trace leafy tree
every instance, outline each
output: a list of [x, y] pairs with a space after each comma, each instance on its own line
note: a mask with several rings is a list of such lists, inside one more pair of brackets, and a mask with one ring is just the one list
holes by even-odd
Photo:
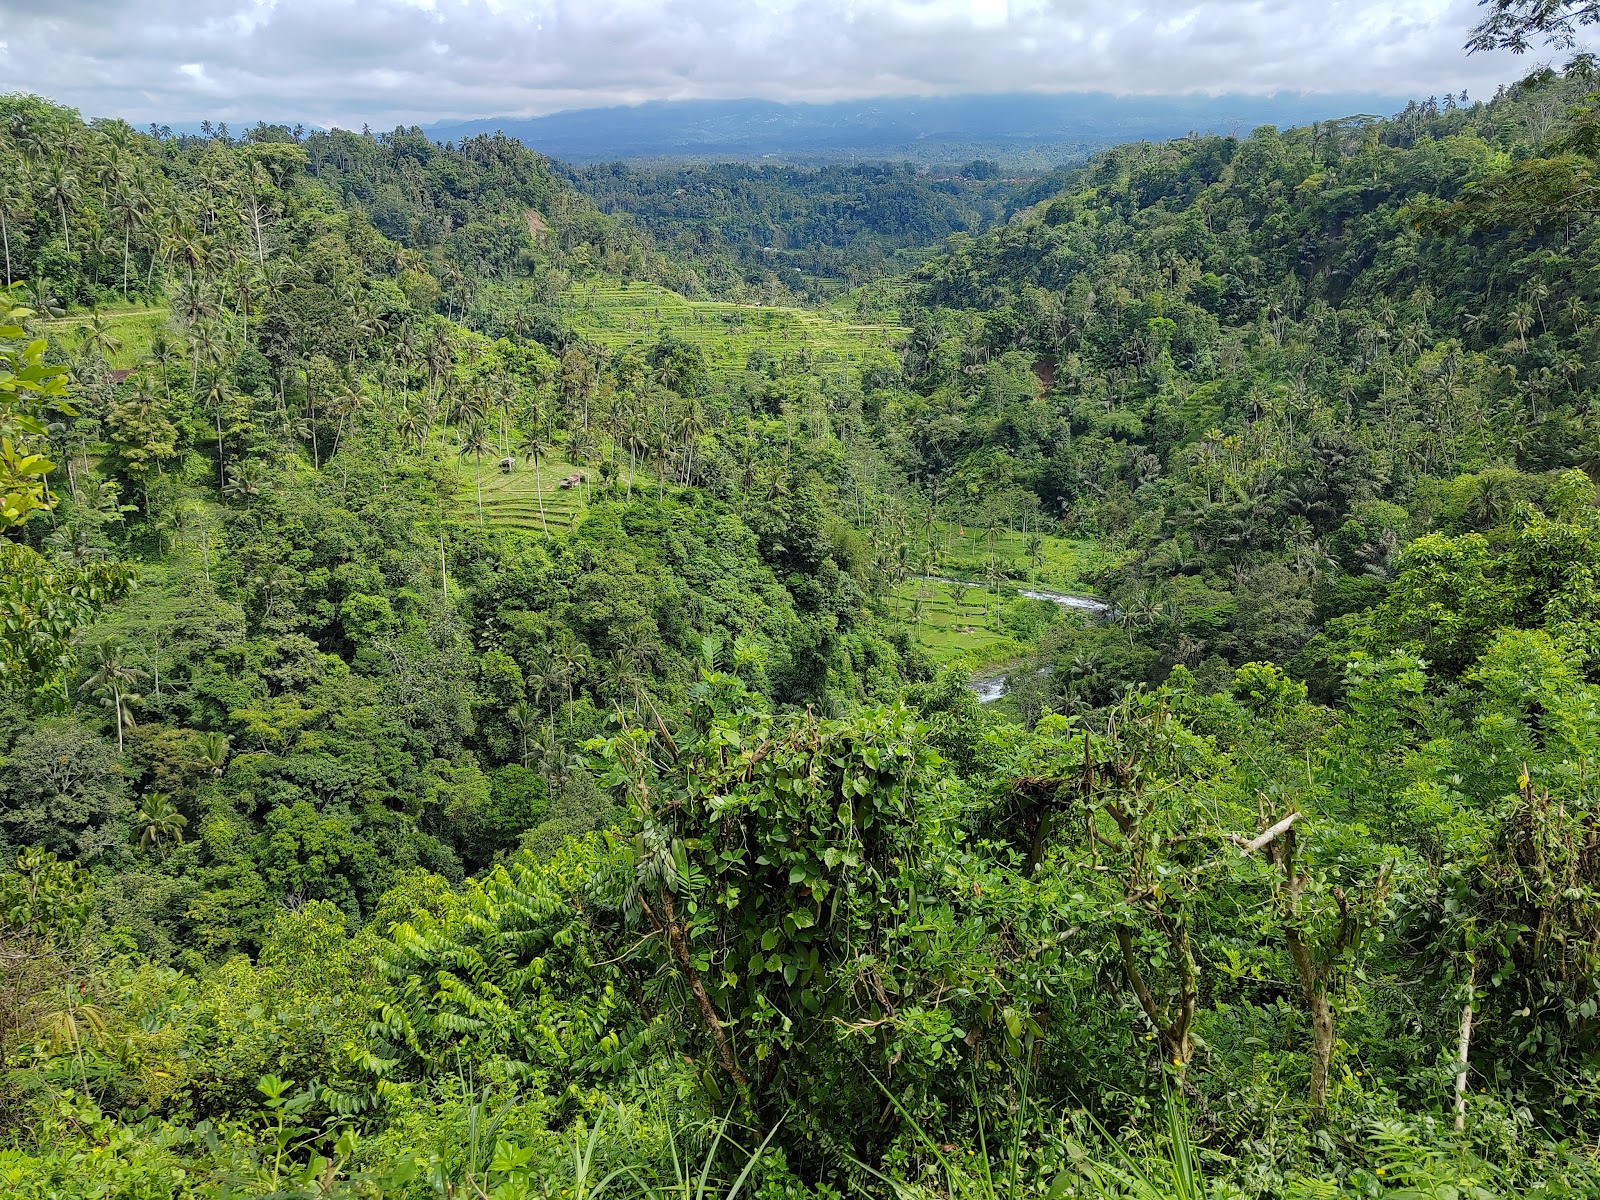
[[19, 304], [19, 287], [9, 285], [0, 296], [0, 531], [23, 523], [34, 511], [54, 505], [46, 480], [55, 465], [40, 452], [46, 436], [46, 422], [52, 412], [74, 415], [66, 400], [66, 368], [45, 362], [46, 340], [27, 337], [25, 321], [34, 311]]
[[84, 862], [91, 862], [129, 843], [125, 822], [130, 809], [126, 783], [117, 753], [106, 741], [70, 717], [51, 717], [38, 722], [18, 739], [0, 766], [0, 783], [6, 802], [0, 817], [14, 844], [31, 845]]

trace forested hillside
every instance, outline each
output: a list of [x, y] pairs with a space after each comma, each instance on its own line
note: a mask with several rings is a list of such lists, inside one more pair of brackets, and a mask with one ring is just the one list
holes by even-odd
[[573, 184], [605, 212], [627, 214], [671, 254], [689, 261], [709, 256], [732, 257], [752, 286], [772, 278], [798, 296], [820, 297], [913, 267], [922, 254], [956, 232], [977, 233], [1011, 216], [1019, 208], [1052, 194], [1061, 181], [1061, 172], [1025, 180], [1002, 178], [998, 164], [980, 159], [958, 169], [931, 172], [906, 165], [874, 164], [815, 168], [734, 164], [677, 165], [648, 168], [618, 162], [571, 169]]
[[[697, 206], [667, 198], [643, 224], [604, 213], [538, 156], [503, 138], [436, 147], [416, 134], [146, 134], [24, 97], [0, 101], [0, 542], [0, 1186], [17, 1197], [816, 1197], [1600, 1197], [1597, 1091], [1600, 521], [1595, 485], [1594, 87], [1583, 59], [1472, 107], [1417, 105], [1394, 119], [1123, 147], [1098, 157], [1009, 224], [953, 238], [914, 272], [807, 310], [728, 292], [748, 251], [708, 237]], [[791, 192], [736, 171], [726, 193], [744, 228]], [[873, 205], [922, 187], [887, 169], [841, 181]], [[977, 666], [1010, 675], [991, 705], [971, 687]]]

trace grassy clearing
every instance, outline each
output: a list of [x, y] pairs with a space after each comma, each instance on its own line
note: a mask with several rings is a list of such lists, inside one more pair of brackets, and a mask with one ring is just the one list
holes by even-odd
[[997, 557], [1012, 582], [1021, 586], [1035, 584], [1049, 589], [1067, 592], [1092, 592], [1088, 579], [1095, 571], [1112, 562], [1112, 557], [1099, 543], [1040, 533], [1040, 554], [1037, 564], [1027, 557], [1028, 536], [1008, 531], [993, 533], [949, 523], [940, 523], [937, 533], [940, 546], [939, 574], [982, 582], [990, 557]]
[[794, 308], [741, 305], [725, 302], [691, 300], [655, 284], [594, 281], [574, 286], [567, 295], [569, 320], [581, 335], [614, 349], [650, 344], [664, 331], [699, 347], [712, 371], [739, 370], [757, 348], [784, 359], [806, 354], [813, 366], [856, 365], [892, 353], [894, 343], [908, 331], [890, 324], [852, 323], [833, 313]]
[[[111, 368], [126, 369], [135, 367], [148, 357], [152, 338], [167, 322], [168, 310], [164, 308], [113, 305], [101, 307], [98, 314], [107, 320], [112, 335], [121, 345], [107, 357]], [[87, 312], [75, 312], [61, 318], [39, 322], [43, 334], [53, 342], [74, 350], [81, 348], [85, 331], [95, 314]]]
[[[939, 527], [942, 548], [937, 573], [949, 579], [970, 581], [968, 586], [931, 579], [908, 579], [891, 590], [891, 611], [915, 631], [918, 641], [940, 665], [962, 660], [977, 668], [1021, 657], [1035, 648], [1038, 630], [1051, 619], [1048, 609], [1019, 620], [1017, 605], [1035, 603], [1014, 596], [1014, 590], [1032, 586], [1069, 593], [1088, 593], [1087, 576], [1108, 560], [1107, 552], [1096, 543], [1043, 534], [1037, 563], [1027, 560], [1027, 537], [1011, 533], [989, 534], [953, 525]], [[981, 584], [990, 558], [998, 557], [1008, 576], [999, 597]]]
[[[495, 461], [486, 456], [480, 473], [476, 462], [469, 458], [460, 464], [462, 486], [457, 498], [458, 517], [476, 520], [478, 495], [477, 484], [481, 480], [484, 522], [489, 525], [536, 530], [541, 530], [540, 505], [542, 496], [545, 523], [551, 531], [566, 531], [576, 524], [584, 508], [583, 496], [579, 488], [563, 489], [558, 485], [569, 475], [580, 472], [582, 468], [558, 459], [542, 459], [536, 479], [534, 468], [519, 459], [511, 473], [502, 472]], [[591, 482], [595, 481], [595, 474], [589, 471]]]
[[[891, 610], [915, 633], [919, 643], [941, 666], [959, 660], [969, 661], [974, 667], [1007, 660], [1025, 652], [1029, 648], [1001, 626], [1000, 613], [1001, 601], [981, 587], [957, 587], [953, 595], [951, 585], [928, 580], [907, 580], [891, 590]], [[917, 605], [920, 599], [920, 621]]]

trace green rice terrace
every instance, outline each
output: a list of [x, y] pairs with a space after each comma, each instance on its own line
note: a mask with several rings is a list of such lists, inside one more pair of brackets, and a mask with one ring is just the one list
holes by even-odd
[[596, 281], [576, 285], [567, 293], [567, 318], [578, 333], [613, 350], [649, 343], [665, 332], [692, 344], [703, 353], [712, 371], [742, 368], [755, 350], [782, 357], [801, 357], [818, 369], [833, 365], [856, 365], [893, 354], [894, 343], [908, 331], [902, 327], [888, 324], [847, 322], [825, 312], [795, 308], [744, 305], [728, 302], [691, 300], [660, 286], [643, 282]]
[[594, 473], [559, 459], [542, 459], [537, 471], [518, 457], [511, 471], [503, 471], [497, 463], [486, 458], [481, 469], [471, 459], [461, 464], [462, 486], [457, 496], [458, 516], [476, 520], [480, 489], [484, 524], [534, 530], [566, 531], [576, 523], [585, 505], [588, 485], [562, 486], [575, 475], [586, 474], [594, 484]]
[[894, 614], [912, 626], [919, 642], [940, 665], [963, 660], [977, 667], [1004, 661], [1028, 652], [1045, 625], [1060, 615], [1053, 601], [1026, 598], [1024, 590], [1075, 595], [1093, 593], [1086, 580], [1107, 561], [1106, 551], [1095, 543], [1045, 534], [1024, 534], [1013, 531], [980, 531], [942, 522], [935, 531], [939, 549], [929, 575], [905, 578], [890, 591]]
[[105, 360], [112, 368], [129, 369], [148, 358], [153, 337], [168, 321], [169, 310], [164, 307], [143, 307], [117, 304], [104, 306], [95, 312], [75, 312], [60, 318], [40, 323], [41, 331], [53, 341], [78, 349], [96, 341]]

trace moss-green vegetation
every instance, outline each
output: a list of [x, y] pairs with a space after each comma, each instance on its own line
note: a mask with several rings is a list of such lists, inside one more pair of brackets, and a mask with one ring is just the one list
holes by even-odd
[[90, 312], [76, 312], [54, 319], [39, 322], [39, 330], [66, 347], [99, 352], [113, 369], [130, 369], [149, 359], [152, 343], [167, 327], [170, 315], [165, 307], [131, 305], [112, 301]]
[[1036, 586], [1069, 594], [1081, 593], [1093, 595], [1097, 574], [1114, 564], [1118, 555], [1098, 542], [1048, 533], [1024, 532], [1008, 529], [983, 529], [949, 521], [939, 522], [928, 541], [936, 550], [938, 573], [970, 581], [983, 582], [992, 575], [991, 566], [997, 564], [1006, 579], [1018, 586]]
[[[502, 138], [438, 148], [416, 133], [152, 137], [22, 98], [0, 97], [0, 197], [17, 268], [68, 306], [65, 324], [6, 308], [0, 402], [0, 1191], [28, 1198], [569, 1200], [752, 1195], [754, 1200], [1443, 1198], [1596, 1198], [1600, 955], [1600, 514], [1594, 486], [1600, 227], [1575, 217], [1593, 189], [1596, 121], [1583, 62], [1480, 106], [1417, 107], [1394, 121], [1122, 148], [1091, 164], [1046, 205], [824, 313], [704, 303], [700, 271], [583, 202], [540, 159]], [[980, 706], [967, 668], [1028, 653], [1006, 705]], [[1111, 602], [1101, 621], [1012, 595], [1028, 578]]]
[[894, 361], [893, 349], [905, 330], [890, 324], [852, 323], [812, 309], [750, 305], [687, 299], [662, 287], [644, 282], [620, 283], [596, 280], [575, 285], [566, 298], [566, 309], [574, 329], [613, 350], [647, 346], [666, 333], [698, 349], [713, 371], [742, 370], [754, 355], [795, 362], [799, 367], [819, 370]]
[[1001, 618], [1008, 601], [980, 585], [947, 584], [939, 581], [910, 579], [896, 586], [891, 593], [893, 612], [913, 630], [918, 643], [942, 666], [959, 660], [974, 666], [1007, 660], [1022, 652], [1026, 645]]

